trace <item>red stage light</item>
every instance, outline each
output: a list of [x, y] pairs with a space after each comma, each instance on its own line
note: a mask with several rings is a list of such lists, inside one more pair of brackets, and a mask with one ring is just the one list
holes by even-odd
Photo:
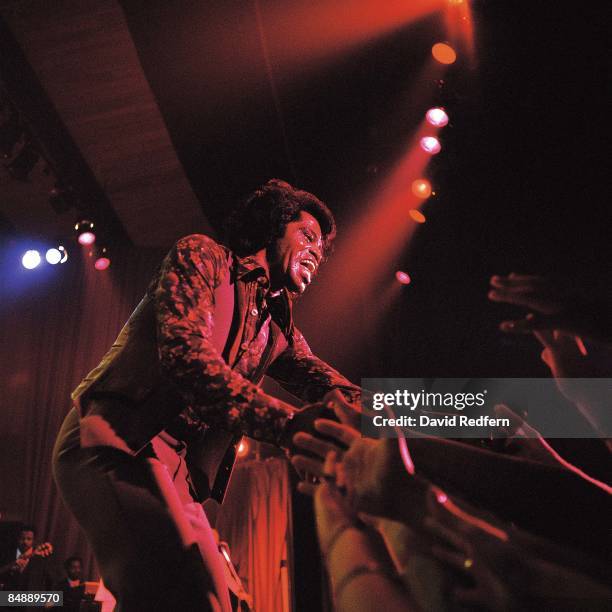
[[249, 442], [244, 437], [240, 442], [238, 446], [237, 453], [237, 457], [242, 457], [246, 456], [249, 452]]
[[449, 45], [445, 43], [435, 43], [432, 48], [432, 54], [435, 59], [439, 62], [443, 64], [448, 65], [453, 64], [456, 60], [456, 53], [454, 49]]
[[78, 241], [80, 244], [85, 246], [93, 244], [95, 241], [95, 234], [92, 232], [82, 232], [78, 237]]
[[435, 107], [428, 110], [426, 114], [426, 118], [428, 123], [436, 127], [443, 127], [448, 124], [449, 118], [445, 110], [439, 107]]
[[448, 500], [448, 496], [443, 491], [439, 490], [438, 490], [436, 494], [436, 498], [439, 503], [441, 504], [445, 504]]
[[432, 155], [436, 154], [441, 150], [441, 146], [440, 142], [437, 137], [431, 136], [426, 136], [420, 139], [420, 144], [421, 148], [427, 153]]
[[418, 210], [412, 208], [409, 212], [410, 217], [416, 222], [421, 224], [426, 222], [426, 219], [425, 215]]
[[401, 271], [397, 271], [395, 275], [397, 281], [402, 284], [406, 285], [410, 284], [411, 280], [410, 276], [405, 272]]
[[424, 199], [428, 198], [432, 192], [432, 188], [431, 184], [428, 180], [424, 179], [416, 179], [412, 184], [412, 193], [419, 198]]
[[77, 234], [77, 239], [80, 244], [86, 246], [90, 245], [94, 243], [96, 238], [94, 231], [94, 223], [88, 220], [82, 220], [75, 225], [75, 229]]
[[95, 260], [94, 266], [96, 270], [101, 271], [106, 270], [110, 265], [110, 259], [107, 257], [100, 257]]

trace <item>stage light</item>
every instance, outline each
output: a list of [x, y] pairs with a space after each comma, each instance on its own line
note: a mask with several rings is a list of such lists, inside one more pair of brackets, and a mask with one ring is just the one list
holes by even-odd
[[442, 64], [448, 65], [453, 64], [456, 60], [456, 53], [454, 49], [449, 45], [445, 43], [435, 43], [432, 48], [432, 54], [435, 59]]
[[397, 281], [402, 284], [406, 285], [410, 284], [411, 280], [410, 276], [405, 272], [401, 271], [397, 271], [395, 275]]
[[443, 127], [448, 124], [449, 118], [445, 110], [439, 107], [435, 107], [428, 110], [426, 114], [426, 119], [428, 123], [436, 127]]
[[94, 243], [96, 238], [93, 231], [94, 227], [94, 223], [88, 220], [82, 220], [75, 225], [75, 229], [77, 234], [77, 239], [80, 244], [86, 246], [90, 245]]
[[420, 145], [423, 150], [427, 153], [434, 155], [438, 153], [441, 149], [440, 141], [436, 137], [432, 136], [426, 136], [420, 139]]
[[416, 196], [420, 198], [425, 199], [430, 196], [432, 192], [432, 188], [431, 184], [428, 180], [424, 179], [415, 179], [412, 184], [412, 193]]
[[416, 222], [422, 224], [426, 222], [426, 218], [424, 214], [418, 210], [416, 209], [411, 209], [409, 212], [410, 217]]
[[95, 257], [94, 266], [95, 269], [100, 271], [105, 270], [110, 266], [110, 255], [108, 247], [103, 247], [99, 246], [94, 249], [93, 256]]
[[440, 504], [444, 504], [448, 501], [448, 497], [447, 496], [443, 491], [439, 490], [438, 490], [436, 494], [436, 498], [437, 500]]
[[33, 269], [37, 267], [41, 262], [41, 258], [40, 253], [36, 250], [29, 250], [22, 256], [22, 265], [27, 269]]
[[244, 438], [242, 438], [238, 446], [237, 451], [237, 457], [242, 457], [246, 456], [249, 452], [250, 448], [248, 447], [250, 446], [248, 440]]
[[99, 271], [105, 270], [109, 267], [111, 263], [107, 247], [102, 247], [104, 248], [99, 249], [96, 254], [96, 258], [94, 264], [95, 269]]
[[51, 248], [47, 250], [45, 257], [48, 263], [52, 265], [56, 265], [61, 261], [62, 257], [62, 253], [56, 248]]
[[102, 258], [97, 258], [94, 264], [95, 269], [99, 271], [102, 271], [107, 269], [110, 265], [110, 259], [106, 257], [100, 257]]
[[48, 263], [52, 265], [55, 265], [59, 263], [64, 263], [68, 260], [68, 255], [66, 249], [61, 245], [56, 248], [51, 248], [47, 250], [45, 257]]

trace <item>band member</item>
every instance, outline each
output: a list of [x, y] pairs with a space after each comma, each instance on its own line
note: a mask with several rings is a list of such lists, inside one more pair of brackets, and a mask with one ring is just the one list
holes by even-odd
[[9, 550], [4, 552], [0, 568], [0, 588], [7, 590], [41, 590], [49, 588], [53, 582], [48, 559], [53, 554], [53, 546], [47, 542], [35, 546], [35, 528], [28, 525], [23, 525], [19, 532], [16, 545]]
[[79, 612], [81, 602], [85, 597], [85, 584], [82, 580], [82, 559], [77, 556], [71, 556], [65, 560], [63, 565], [65, 574], [64, 578], [55, 584], [54, 590], [63, 591], [63, 612]]
[[[228, 248], [203, 235], [194, 234], [179, 240], [164, 260], [149, 289], [105, 357], [73, 393], [74, 407], [63, 424], [54, 453], [55, 477], [64, 499], [89, 537], [106, 584], [122, 610], [153, 609], [230, 610], [229, 597], [215, 541], [200, 502], [209, 497], [221, 499], [241, 434], [288, 449], [296, 431], [313, 431], [312, 422], [321, 412], [324, 395], [337, 388], [350, 402], [358, 401], [359, 389], [314, 355], [292, 319], [292, 302], [308, 288], [319, 270], [336, 232], [333, 215], [319, 199], [280, 180], [271, 180], [252, 194], [229, 220]], [[258, 384], [266, 373], [307, 404], [300, 410], [263, 392]]]

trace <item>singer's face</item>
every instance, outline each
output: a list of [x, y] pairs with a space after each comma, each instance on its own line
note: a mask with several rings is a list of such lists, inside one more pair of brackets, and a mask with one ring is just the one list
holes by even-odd
[[272, 286], [275, 290], [285, 286], [292, 294], [302, 294], [313, 279], [317, 272], [323, 256], [323, 242], [320, 224], [314, 216], [305, 211], [300, 211], [300, 215], [295, 220], [288, 223], [283, 236], [279, 238], [269, 251], [268, 256]]

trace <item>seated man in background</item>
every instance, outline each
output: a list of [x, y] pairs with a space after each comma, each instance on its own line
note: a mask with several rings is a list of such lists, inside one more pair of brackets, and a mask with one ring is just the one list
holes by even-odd
[[22, 525], [15, 546], [8, 551], [4, 551], [2, 565], [0, 569], [0, 585], [3, 590], [41, 590], [48, 589], [53, 581], [49, 558], [53, 552], [52, 544], [46, 543], [35, 546], [35, 527], [28, 525]]
[[[54, 452], [55, 477], [63, 497], [90, 539], [106, 585], [124, 610], [230, 610], [230, 603], [222, 567], [209, 523], [200, 503], [209, 497], [221, 500], [239, 439], [243, 434], [290, 450], [295, 431], [313, 431], [312, 420], [324, 410], [321, 401], [330, 390], [339, 390], [348, 401], [356, 401], [360, 390], [325, 363], [314, 356], [292, 319], [292, 303], [312, 282], [336, 233], [332, 213], [316, 196], [273, 179], [252, 194], [231, 219], [227, 248], [206, 236], [196, 234], [180, 239], [165, 259], [142, 301], [99, 366], [84, 379], [73, 395], [75, 407], [66, 418]], [[262, 392], [258, 384], [266, 373], [301, 400], [315, 404], [299, 410]]]
[[82, 559], [77, 556], [71, 556], [64, 561], [65, 577], [55, 585], [54, 590], [63, 591], [63, 607], [66, 612], [78, 612], [81, 600], [83, 600], [85, 593], [85, 585], [82, 579]]

